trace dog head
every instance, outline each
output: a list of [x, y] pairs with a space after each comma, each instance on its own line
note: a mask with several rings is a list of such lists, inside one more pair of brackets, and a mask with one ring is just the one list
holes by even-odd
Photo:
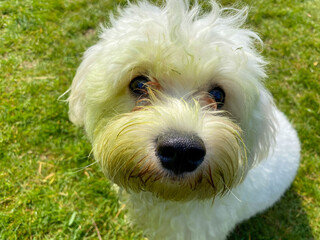
[[148, 191], [163, 199], [180, 201], [213, 198], [218, 194], [224, 194], [243, 180], [249, 169], [266, 157], [273, 141], [274, 131], [273, 102], [270, 95], [263, 85], [265, 63], [254, 47], [254, 41], [261, 41], [254, 32], [240, 28], [246, 18], [247, 10], [225, 9], [212, 2], [211, 12], [204, 13], [196, 3], [192, 8], [185, 0], [168, 0], [163, 7], [158, 7], [144, 1], [137, 4], [131, 4], [120, 12], [117, 18], [112, 17], [110, 26], [103, 29], [98, 43], [88, 49], [72, 83], [69, 101], [69, 115], [72, 122], [84, 127], [93, 147], [94, 157], [100, 164], [107, 177], [127, 191]]

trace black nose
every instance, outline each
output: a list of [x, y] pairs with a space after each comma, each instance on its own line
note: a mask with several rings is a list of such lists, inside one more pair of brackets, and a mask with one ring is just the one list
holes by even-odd
[[203, 162], [206, 151], [204, 143], [197, 135], [191, 134], [172, 132], [159, 136], [157, 140], [156, 151], [157, 156], [160, 160], [163, 167], [174, 172], [177, 175], [187, 172], [192, 172]]

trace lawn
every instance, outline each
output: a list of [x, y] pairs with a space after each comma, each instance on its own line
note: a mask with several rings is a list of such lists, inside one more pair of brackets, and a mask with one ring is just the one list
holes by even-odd
[[[57, 98], [68, 89], [84, 51], [98, 39], [99, 23], [107, 23], [109, 10], [115, 10], [118, 3], [125, 5], [126, 0], [76, 0], [72, 1], [56, 0], [5, 0], [0, 2], [0, 165], [0, 239], [143, 239], [142, 234], [131, 229], [124, 220], [125, 213], [122, 206], [117, 202], [117, 197], [90, 155], [90, 145], [82, 131], [71, 124], [68, 119], [68, 105]], [[272, 93], [279, 108], [284, 111], [297, 130], [302, 144], [302, 153], [301, 166], [294, 184], [281, 200], [272, 208], [237, 227], [229, 239], [320, 239], [320, 95], [320, 1], [316, 0], [256, 0], [242, 1], [240, 5], [248, 4], [251, 8], [247, 25], [257, 31], [265, 43], [262, 52], [269, 62], [267, 86]], [[236, 2], [229, 0], [223, 0], [223, 5]]]

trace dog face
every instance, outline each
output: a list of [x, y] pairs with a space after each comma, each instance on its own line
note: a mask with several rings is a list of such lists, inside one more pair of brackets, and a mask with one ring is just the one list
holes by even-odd
[[163, 199], [179, 201], [213, 198], [218, 194], [224, 194], [242, 181], [249, 169], [266, 156], [273, 141], [274, 131], [273, 102], [262, 82], [264, 76], [264, 61], [254, 49], [254, 41], [260, 40], [256, 34], [249, 30], [239, 29], [246, 17], [246, 9], [238, 10], [222, 9], [213, 2], [211, 12], [200, 15], [201, 10], [198, 4], [190, 8], [188, 2], [181, 0], [167, 0], [166, 5], [160, 8], [145, 2], [130, 6], [120, 11], [118, 19], [111, 18], [111, 27], [103, 28], [99, 43], [88, 49], [73, 81], [69, 98], [70, 118], [75, 124], [85, 127], [87, 135], [92, 143], [94, 156], [109, 179], [128, 191], [149, 191]]

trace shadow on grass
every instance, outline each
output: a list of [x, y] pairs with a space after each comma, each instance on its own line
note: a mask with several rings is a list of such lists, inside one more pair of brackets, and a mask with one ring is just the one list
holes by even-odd
[[238, 240], [257, 239], [261, 240], [280, 239], [297, 239], [312, 240], [314, 239], [307, 215], [303, 208], [301, 198], [292, 187], [286, 193], [279, 202], [265, 212], [254, 217], [238, 226], [228, 238], [228, 240]]

